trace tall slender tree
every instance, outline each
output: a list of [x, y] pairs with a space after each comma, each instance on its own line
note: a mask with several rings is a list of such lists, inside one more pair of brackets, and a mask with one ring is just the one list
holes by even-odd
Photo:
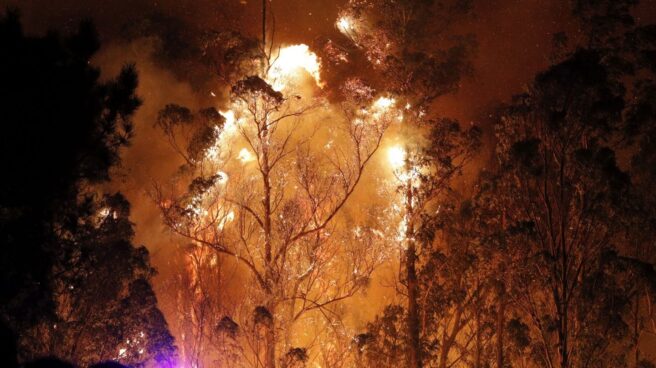
[[[469, 60], [474, 44], [473, 39], [468, 36], [455, 37], [450, 31], [450, 26], [456, 19], [461, 19], [471, 11], [470, 1], [404, 1], [396, 2], [372, 0], [368, 1], [349, 1], [343, 9], [337, 22], [337, 27], [360, 50], [364, 53], [372, 68], [382, 76], [381, 88], [399, 96], [408, 107], [406, 123], [425, 127], [438, 120], [426, 116], [435, 99], [456, 89], [462, 77], [468, 73], [471, 67]], [[422, 211], [413, 207], [422, 200], [416, 198], [411, 180], [403, 180], [405, 215], [407, 219], [405, 239], [405, 253], [403, 263], [406, 273], [404, 279], [407, 292], [408, 315], [407, 326], [410, 343], [406, 354], [409, 367], [417, 368], [422, 366], [421, 357], [418, 300], [417, 269], [416, 220]], [[441, 43], [434, 48], [435, 42], [426, 42], [429, 36], [434, 38], [450, 34], [453, 43]], [[421, 148], [407, 146], [409, 158], [413, 155], [422, 156]], [[421, 157], [419, 163], [409, 162], [408, 171], [418, 170], [413, 165], [426, 165]], [[431, 136], [444, 141], [449, 138]], [[410, 141], [417, 141], [416, 137], [408, 137]], [[441, 182], [447, 184], [450, 178]]]
[[[567, 60], [538, 75], [530, 92], [517, 98], [516, 103], [503, 116], [497, 128], [498, 152], [502, 174], [501, 184], [508, 226], [513, 233], [508, 251], [522, 261], [515, 268], [515, 279], [512, 285], [516, 305], [524, 310], [539, 341], [541, 363], [551, 367], [585, 366], [589, 364], [609, 364], [610, 342], [624, 334], [619, 319], [627, 304], [621, 301], [622, 287], [614, 276], [612, 256], [619, 231], [621, 201], [627, 196], [630, 183], [628, 175], [617, 166], [612, 145], [612, 133], [619, 127], [623, 105], [623, 90], [610, 77], [596, 52], [580, 51]], [[608, 338], [601, 344], [592, 343], [592, 335], [601, 332]]]

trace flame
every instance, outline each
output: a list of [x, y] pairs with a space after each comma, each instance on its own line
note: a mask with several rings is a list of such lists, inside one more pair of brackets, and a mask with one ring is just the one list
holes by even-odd
[[219, 171], [218, 170], [217, 175], [219, 175], [219, 178], [217, 182], [220, 184], [226, 184], [229, 178], [228, 174], [223, 171]]
[[[231, 160], [238, 165], [237, 159], [244, 166], [244, 170], [250, 170], [254, 168], [253, 164], [247, 164], [258, 159], [257, 151], [253, 153], [253, 147], [244, 144], [242, 134], [248, 131], [250, 120], [246, 107], [234, 102], [219, 113], [225, 118], [224, 125], [217, 129], [215, 147], [208, 151], [206, 157], [215, 163], [214, 168], [220, 167], [229, 172], [233, 168]], [[281, 48], [278, 56], [273, 62], [267, 72], [265, 79], [276, 91], [283, 91], [300, 82], [324, 87], [320, 73], [321, 63], [318, 57], [307, 45], [299, 44]], [[203, 225], [213, 223], [213, 231], [228, 232], [231, 227], [239, 227], [242, 220], [240, 212], [235, 213], [225, 201], [213, 202], [214, 198], [200, 196], [187, 208], [200, 217], [205, 218]], [[385, 93], [366, 107], [362, 107], [354, 121], [355, 125], [364, 126], [380, 119], [403, 119], [403, 105], [391, 95]], [[397, 179], [406, 177], [407, 152], [401, 144], [389, 148], [381, 154], [387, 154], [387, 160]], [[352, 18], [342, 16], [336, 24], [341, 32], [354, 32], [364, 26], [354, 24]], [[219, 170], [215, 171], [220, 177], [216, 184], [220, 186], [226, 186], [228, 182], [239, 181], [241, 176], [229, 177], [228, 173]], [[407, 226], [407, 219], [403, 217], [397, 229], [391, 228], [391, 232], [398, 231], [397, 238], [404, 239]], [[234, 147], [233, 153], [221, 152], [218, 147]], [[353, 231], [356, 237], [362, 236], [362, 229], [358, 227]], [[325, 145], [325, 149], [331, 149], [335, 143], [330, 139]], [[211, 209], [211, 214], [203, 207], [209, 204]], [[217, 261], [213, 258], [210, 264], [215, 265]], [[383, 233], [379, 231], [381, 237], [386, 237]], [[220, 194], [223, 188], [214, 193]]]
[[254, 158], [250, 151], [246, 148], [243, 148], [239, 153], [237, 157], [238, 159], [242, 161], [242, 163], [246, 163], [254, 160]]
[[312, 76], [315, 82], [319, 87], [323, 87], [320, 75], [321, 64], [316, 54], [309, 50], [308, 46], [304, 44], [298, 44], [281, 48], [278, 56], [274, 61], [267, 75], [268, 82], [273, 85], [273, 88], [279, 91], [287, 87], [289, 81], [294, 78], [298, 78], [298, 71], [303, 70]]
[[231, 126], [235, 124], [235, 116], [233, 111], [229, 110], [227, 111], [220, 111], [220, 113], [225, 119], [225, 126]]
[[386, 110], [394, 106], [396, 102], [397, 101], [393, 98], [387, 97], [381, 97], [374, 102], [374, 107], [375, 107], [382, 110]]
[[405, 250], [406, 245], [406, 244], [407, 243], [402, 241], [406, 239], [406, 235], [408, 226], [408, 220], [407, 216], [403, 216], [398, 226], [396, 240], [401, 242], [403, 243], [401, 243]]
[[394, 146], [389, 148], [387, 152], [389, 164], [395, 169], [400, 169], [405, 165], [406, 155], [406, 151], [402, 147], [398, 146]]
[[225, 118], [225, 122], [223, 128], [223, 132], [228, 135], [234, 134], [237, 130], [237, 120], [236, 120], [234, 111], [230, 110], [226, 111], [220, 111], [220, 114]]
[[346, 16], [342, 16], [337, 20], [336, 25], [340, 32], [345, 34], [350, 32], [353, 28], [352, 20], [350, 18]]

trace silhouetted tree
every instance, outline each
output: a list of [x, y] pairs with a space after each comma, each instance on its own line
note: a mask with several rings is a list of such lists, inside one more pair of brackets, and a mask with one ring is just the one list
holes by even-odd
[[[0, 317], [19, 337], [19, 357], [21, 361], [55, 353], [79, 363], [89, 363], [96, 357], [113, 357], [121, 352], [114, 349], [119, 342], [125, 343], [127, 328], [141, 328], [155, 344], [145, 346], [141, 359], [146, 360], [156, 354], [173, 352], [172, 341], [148, 283], [153, 272], [144, 248], [136, 249], [131, 245], [132, 225], [128, 220], [129, 205], [121, 195], [108, 196], [99, 201], [94, 196], [95, 185], [108, 181], [110, 168], [119, 162], [119, 150], [127, 145], [132, 135], [132, 116], [141, 103], [135, 94], [137, 75], [133, 66], [126, 66], [116, 78], [101, 82], [99, 70], [89, 63], [100, 45], [92, 23], [85, 22], [70, 36], [63, 37], [53, 32], [44, 37], [24, 36], [17, 13], [10, 11], [0, 19], [0, 51], [3, 56], [0, 62], [0, 107], [3, 112], [0, 152], [4, 180], [0, 186], [0, 236], [2, 240], [0, 259]], [[142, 316], [126, 325], [130, 316]]]
[[554, 367], [601, 365], [614, 366], [622, 361], [623, 355], [612, 350], [613, 342], [621, 342], [627, 331], [622, 319], [628, 305], [622, 271], [617, 262], [617, 244], [626, 213], [622, 203], [630, 192], [630, 177], [617, 166], [613, 148], [614, 134], [620, 127], [624, 105], [623, 90], [600, 62], [600, 55], [592, 51], [578, 51], [568, 59], [537, 76], [529, 92], [516, 98], [515, 103], [503, 114], [497, 128], [497, 149], [501, 173], [499, 187], [508, 224], [507, 251], [515, 261], [513, 269], [514, 276], [510, 286], [514, 305], [525, 313], [526, 322], [531, 328], [534, 348], [540, 352], [539, 364]]
[[119, 194], [107, 196], [101, 201], [90, 201], [87, 214], [77, 217], [78, 224], [75, 232], [62, 234], [59, 243], [61, 254], [53, 260], [52, 276], [54, 316], [40, 318], [38, 326], [22, 331], [21, 346], [23, 354], [40, 355], [54, 355], [82, 365], [104, 360], [114, 359], [136, 367], [152, 361], [165, 364], [176, 355], [172, 337], [163, 316], [157, 307], [157, 300], [149, 282], [155, 271], [150, 267], [147, 249], [143, 247], [137, 248], [132, 245], [133, 229], [129, 219], [129, 203]]
[[[500, 176], [489, 182], [495, 187], [487, 197], [499, 211], [497, 246], [511, 263], [505, 270], [505, 283], [514, 306], [508, 331], [514, 346], [508, 353], [527, 362], [556, 367], [583, 366], [618, 366], [632, 361], [637, 366], [642, 363], [637, 341], [652, 318], [653, 280], [653, 241], [654, 224], [650, 202], [653, 191], [648, 181], [654, 111], [651, 94], [654, 77], [653, 61], [656, 31], [653, 25], [637, 25], [631, 14], [637, 1], [583, 1], [572, 1], [575, 18], [581, 23], [583, 40], [574, 37], [570, 53], [561, 53], [559, 62], [537, 76], [528, 93], [517, 97], [512, 106], [503, 112], [497, 130]], [[628, 151], [633, 157], [630, 169], [615, 157]], [[562, 44], [567, 44], [567, 37], [561, 37]]]
[[73, 368], [75, 367], [71, 364], [57, 358], [48, 357], [50, 358], [40, 358], [25, 364], [25, 368]]

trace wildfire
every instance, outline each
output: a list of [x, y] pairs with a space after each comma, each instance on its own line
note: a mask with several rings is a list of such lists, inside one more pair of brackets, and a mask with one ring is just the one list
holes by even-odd
[[229, 178], [228, 174], [223, 171], [218, 171], [217, 173], [219, 176], [218, 183], [224, 185], [226, 184]]
[[279, 91], [286, 88], [292, 79], [298, 78], [298, 71], [303, 70], [310, 75], [318, 86], [323, 87], [320, 75], [320, 70], [321, 64], [316, 54], [310, 51], [308, 46], [304, 44], [298, 44], [281, 48], [279, 54], [271, 66], [268, 72], [267, 77], [268, 82], [272, 84], [274, 88]]
[[[233, 174], [232, 170], [244, 170], [243, 178], [248, 178], [252, 171], [258, 168], [251, 162], [264, 159], [258, 146], [249, 141], [247, 136], [252, 133], [251, 113], [243, 102], [233, 100], [231, 104], [219, 113], [225, 118], [223, 126], [217, 128], [215, 143], [212, 148], [206, 152], [206, 157], [211, 163], [209, 167], [219, 176], [216, 182], [216, 187], [191, 199], [186, 208], [198, 218], [199, 225], [213, 233], [217, 232], [230, 237], [245, 223], [238, 206], [233, 207], [232, 199], [228, 200], [224, 193], [230, 188], [240, 185], [242, 178], [237, 172]], [[322, 87], [320, 58], [306, 45], [299, 44], [282, 47], [263, 77], [268, 84], [285, 95], [300, 93], [315, 94], [314, 90], [297, 91], [293, 89], [299, 86], [305, 87], [314, 85]], [[395, 96], [388, 93], [383, 93], [374, 98], [367, 106], [359, 106], [352, 121], [360, 131], [401, 121], [403, 117], [403, 108]], [[399, 145], [380, 152], [387, 157], [396, 177], [405, 176], [406, 160], [406, 150]], [[343, 18], [337, 24], [341, 31], [355, 30], [350, 18]], [[334, 142], [331, 136], [325, 144], [326, 149], [339, 148], [339, 142]], [[365, 236], [364, 230], [358, 226], [353, 232], [357, 239]], [[403, 220], [398, 230], [401, 237], [405, 233]], [[381, 239], [390, 234], [377, 230]], [[367, 98], [371, 98], [375, 92], [371, 91]], [[213, 259], [210, 264], [214, 265], [217, 261]], [[353, 274], [359, 274], [357, 268]], [[392, 227], [389, 232], [396, 232]], [[325, 232], [326, 238], [331, 234]], [[292, 99], [290, 103], [297, 103]]]
[[384, 110], [388, 109], [394, 106], [396, 102], [397, 101], [393, 98], [387, 97], [380, 97], [379, 99], [374, 102], [374, 106], [379, 109]]
[[233, 111], [227, 110], [229, 111], [220, 111], [220, 113], [225, 119], [225, 129], [227, 129], [229, 127], [233, 127], [235, 124], [235, 116]]
[[352, 20], [348, 17], [346, 16], [342, 16], [337, 20], [336, 25], [340, 32], [345, 33], [345, 34], [350, 32], [353, 28]]
[[250, 151], [246, 148], [243, 148], [239, 153], [237, 157], [242, 163], [246, 163], [254, 160], [254, 158]]
[[406, 155], [406, 151], [402, 147], [398, 146], [394, 146], [389, 148], [387, 152], [388, 160], [389, 164], [391, 165], [393, 169], [397, 170], [401, 168], [405, 165]]

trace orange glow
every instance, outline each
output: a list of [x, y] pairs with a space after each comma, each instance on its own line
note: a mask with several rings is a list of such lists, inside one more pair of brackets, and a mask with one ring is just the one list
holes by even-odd
[[[262, 77], [268, 84], [288, 98], [282, 107], [269, 115], [256, 113], [256, 119], [249, 103], [235, 99], [219, 113], [225, 118], [223, 127], [217, 128], [215, 143], [206, 153], [207, 166], [219, 176], [213, 188], [192, 198], [185, 207], [196, 217], [199, 237], [217, 237], [229, 244], [244, 232], [252, 238], [243, 237], [242, 243], [235, 245], [237, 257], [250, 257], [249, 261], [260, 264], [261, 260], [251, 249], [257, 249], [257, 238], [263, 238], [263, 233], [249, 228], [253, 221], [253, 215], [238, 206], [248, 204], [248, 193], [241, 199], [242, 187], [253, 185], [256, 191], [260, 188], [254, 183], [258, 176], [259, 165], [267, 162], [262, 147], [268, 147], [270, 162], [280, 148], [280, 138], [287, 128], [283, 123], [276, 134], [277, 123], [270, 123], [287, 110], [302, 109], [307, 100], [317, 97], [315, 86], [322, 87], [320, 58], [306, 45], [300, 44], [281, 48], [277, 56], [275, 52], [270, 66]], [[317, 258], [303, 265], [303, 274], [312, 275], [325, 291], [312, 296], [321, 299], [328, 290], [346, 293], [340, 285], [332, 283], [331, 279], [336, 276], [327, 267], [343, 270], [349, 267], [341, 264], [341, 257], [357, 257], [359, 263], [349, 274], [362, 275], [369, 273], [389, 256], [387, 246], [367, 250], [366, 255], [342, 254], [338, 248], [340, 241], [331, 239], [330, 231], [319, 232], [326, 253], [317, 253]], [[354, 125], [355, 135], [362, 131], [382, 134], [383, 129], [376, 131], [376, 127], [389, 125], [400, 120], [403, 115], [395, 97], [383, 92], [365, 106], [355, 106], [352, 119], [347, 118], [342, 122]], [[387, 230], [372, 225], [372, 229], [359, 226], [353, 234], [362, 243], [369, 242], [379, 245], [399, 236], [395, 225]], [[386, 155], [396, 177], [405, 167], [406, 151], [400, 146], [395, 146], [386, 151], [382, 147], [379, 154]], [[321, 136], [320, 146], [331, 152], [342, 152], [344, 136], [337, 134], [328, 136]], [[276, 154], [288, 155], [280, 166], [293, 171], [296, 166], [294, 155], [281, 151]], [[260, 127], [269, 122], [271, 127], [265, 140], [258, 136]], [[396, 224], [398, 213], [381, 215], [380, 222], [392, 220]], [[280, 226], [288, 226], [282, 212], [275, 214], [274, 221], [280, 221]], [[279, 170], [275, 176], [285, 180], [292, 175]], [[327, 103], [323, 106], [327, 112], [332, 112], [335, 107]], [[311, 117], [302, 121], [311, 125], [317, 122]], [[302, 94], [303, 98], [300, 102], [290, 97]], [[264, 216], [254, 204], [256, 216]], [[295, 329], [308, 322], [303, 320], [298, 322]], [[299, 272], [291, 266], [289, 272]], [[371, 260], [367, 259], [370, 254], [375, 254]], [[351, 28], [351, 23], [341, 25]], [[325, 174], [323, 166], [319, 175]], [[308, 320], [315, 317], [308, 313]], [[347, 169], [348, 163], [340, 163]], [[338, 169], [333, 175], [340, 176]], [[293, 153], [292, 148], [284, 150]], [[307, 130], [299, 130], [303, 135]], [[314, 186], [323, 184], [319, 181]], [[337, 116], [335, 120], [344, 119]], [[311, 362], [317, 366], [319, 362]]]
[[387, 151], [387, 156], [389, 164], [391, 165], [393, 169], [397, 170], [401, 168], [405, 165], [406, 155], [406, 151], [402, 147], [397, 145], [397, 146], [390, 147]]
[[374, 102], [374, 107], [385, 110], [390, 108], [394, 106], [396, 102], [394, 98], [386, 97], [381, 97]]
[[299, 44], [281, 48], [278, 55], [274, 60], [267, 74], [267, 81], [272, 84], [273, 88], [279, 91], [288, 87], [290, 81], [299, 77], [298, 71], [305, 71], [312, 77], [317, 85], [323, 87], [320, 74], [320, 69], [321, 65], [317, 56], [314, 52], [310, 51], [308, 46], [304, 44]]
[[352, 21], [349, 17], [343, 16], [341, 17], [340, 17], [336, 23], [337, 28], [343, 33], [347, 33], [353, 29]]
[[243, 148], [239, 153], [237, 157], [238, 157], [238, 159], [244, 163], [250, 162], [254, 160], [254, 156], [251, 153], [247, 148]]

